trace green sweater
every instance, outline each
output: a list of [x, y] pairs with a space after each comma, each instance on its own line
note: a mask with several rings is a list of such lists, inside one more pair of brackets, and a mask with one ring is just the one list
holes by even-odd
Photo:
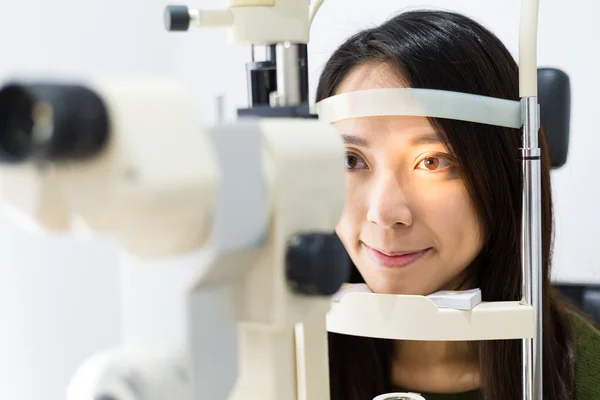
[[[600, 331], [583, 318], [575, 313], [569, 313], [572, 317], [573, 331], [575, 342], [576, 361], [575, 366], [576, 387], [575, 400], [600, 400]], [[479, 389], [474, 391], [454, 394], [436, 394], [420, 393], [426, 400], [478, 400], [481, 398]], [[406, 390], [398, 389], [402, 392], [406, 392]]]

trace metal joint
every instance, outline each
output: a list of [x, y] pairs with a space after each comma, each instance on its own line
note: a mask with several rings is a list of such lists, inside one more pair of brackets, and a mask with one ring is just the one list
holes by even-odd
[[541, 156], [541, 150], [538, 148], [521, 148], [521, 156], [520, 154], [521, 160], [528, 160], [535, 159], [539, 160]]
[[539, 147], [538, 142], [538, 138], [540, 123], [540, 110], [537, 97], [525, 97], [521, 99], [522, 122], [523, 126], [523, 148], [535, 148]]

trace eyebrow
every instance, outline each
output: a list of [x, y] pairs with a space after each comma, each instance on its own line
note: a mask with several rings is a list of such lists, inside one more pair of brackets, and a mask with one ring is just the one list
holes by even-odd
[[343, 141], [344, 143], [348, 145], [353, 145], [357, 146], [368, 147], [368, 142], [364, 139], [356, 136], [345, 134], [342, 135]]
[[435, 144], [439, 144], [442, 142], [441, 141], [438, 135], [432, 132], [416, 137], [411, 141], [413, 145], [420, 145]]

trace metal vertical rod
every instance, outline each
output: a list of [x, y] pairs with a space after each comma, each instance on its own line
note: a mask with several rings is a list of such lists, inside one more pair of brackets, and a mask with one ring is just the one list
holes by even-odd
[[538, 137], [540, 122], [539, 106], [537, 97], [530, 96], [521, 99], [521, 103], [523, 119], [523, 146], [522, 150], [523, 184], [522, 247], [522, 284], [521, 288], [522, 296], [521, 302], [526, 305], [531, 305], [534, 309], [536, 332], [535, 338], [523, 339], [522, 349], [523, 353], [523, 400], [533, 399], [541, 400], [543, 396], [543, 373], [542, 369], [543, 321], [542, 264], [542, 228], [541, 219], [542, 215], [541, 190], [541, 164]]
[[301, 93], [299, 63], [299, 53], [298, 46], [289, 42], [277, 44], [276, 49], [277, 101], [279, 106], [295, 106], [301, 104]]

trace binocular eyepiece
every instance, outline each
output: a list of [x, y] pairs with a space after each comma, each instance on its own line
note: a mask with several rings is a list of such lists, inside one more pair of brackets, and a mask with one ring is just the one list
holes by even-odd
[[93, 91], [85, 87], [68, 84], [27, 84], [9, 83], [0, 89], [0, 163], [17, 163], [29, 161], [50, 162], [76, 161], [91, 158], [103, 149], [109, 136], [109, 117], [107, 109], [101, 98]]

